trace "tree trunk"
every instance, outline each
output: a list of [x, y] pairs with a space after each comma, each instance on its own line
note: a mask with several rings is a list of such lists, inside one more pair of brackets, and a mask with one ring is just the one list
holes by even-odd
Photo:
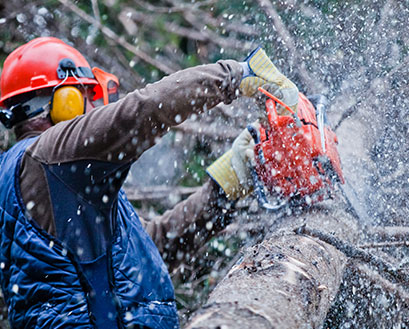
[[[347, 206], [341, 199], [328, 201], [301, 213], [286, 216], [275, 222], [271, 226], [274, 233], [264, 239], [261, 243], [246, 249], [241, 259], [218, 285], [210, 296], [207, 304], [192, 317], [186, 328], [305, 328], [320, 328], [323, 324], [330, 306], [338, 291], [347, 259], [345, 255], [330, 245], [316, 238], [294, 233], [296, 227], [305, 224], [309, 227], [337, 237], [348, 243], [356, 244], [358, 237], [358, 227], [355, 218], [346, 211]], [[264, 214], [260, 220], [267, 221], [272, 215]]]

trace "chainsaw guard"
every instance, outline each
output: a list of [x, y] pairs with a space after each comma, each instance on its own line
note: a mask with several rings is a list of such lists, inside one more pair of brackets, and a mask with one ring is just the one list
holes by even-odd
[[318, 128], [316, 110], [307, 97], [299, 92], [299, 101], [296, 113], [285, 116], [277, 116], [275, 98], [271, 97], [273, 103], [269, 98], [266, 103], [266, 110], [269, 118], [268, 127], [263, 127], [260, 132], [261, 140], [256, 142], [255, 151], [256, 165], [255, 169], [258, 176], [271, 195], [278, 195], [283, 200], [289, 199], [293, 201], [297, 200], [301, 203], [310, 204], [321, 201], [329, 196], [336, 182], [344, 183], [339, 155], [336, 146], [338, 142], [335, 134], [326, 122], [321, 133]]

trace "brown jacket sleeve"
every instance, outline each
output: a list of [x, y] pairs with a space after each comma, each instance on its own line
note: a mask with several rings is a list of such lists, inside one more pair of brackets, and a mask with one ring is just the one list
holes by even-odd
[[189, 261], [191, 255], [197, 252], [201, 246], [213, 236], [224, 228], [231, 222], [234, 208], [233, 202], [227, 200], [223, 191], [213, 180], [209, 180], [202, 188], [183, 201], [179, 203], [172, 209], [165, 212], [162, 216], [158, 216], [149, 221], [141, 220], [145, 229], [152, 238], [170, 269], [171, 270], [181, 263]]
[[180, 123], [191, 114], [203, 112], [221, 102], [230, 103], [238, 94], [238, 89], [242, 75], [242, 68], [238, 62], [231, 60], [224, 60], [217, 63], [199, 66], [180, 71], [142, 89], [130, 93], [117, 102], [102, 107], [69, 121], [62, 122], [46, 130], [27, 150], [22, 160], [20, 175], [20, 182], [22, 197], [32, 217], [36, 219], [41, 228], [54, 236], [56, 229], [50, 196], [44, 171], [42, 165], [49, 165], [73, 162], [81, 160], [94, 160], [112, 164], [129, 164], [134, 161], [147, 149], [155, 144], [156, 139], [168, 131], [169, 127]]
[[212, 64], [199, 66], [180, 71], [164, 78], [160, 81], [130, 93], [117, 102], [92, 111], [86, 115], [78, 117], [72, 120], [60, 123], [44, 132], [28, 151], [33, 158], [48, 164], [66, 162], [85, 159], [124, 163], [136, 160], [145, 150], [155, 144], [155, 139], [167, 132], [169, 128], [182, 122], [191, 114], [202, 112], [213, 107], [221, 102], [229, 103], [238, 96], [238, 88], [242, 74], [242, 68], [238, 62], [231, 60], [227, 60]]

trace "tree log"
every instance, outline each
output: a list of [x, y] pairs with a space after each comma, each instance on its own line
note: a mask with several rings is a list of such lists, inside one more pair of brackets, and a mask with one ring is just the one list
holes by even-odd
[[246, 249], [242, 258], [212, 292], [206, 305], [192, 317], [186, 328], [190, 329], [207, 328], [319, 328], [323, 325], [329, 309], [338, 291], [347, 259], [343, 253], [331, 245], [313, 237], [294, 233], [293, 229], [301, 224], [332, 235], [347, 243], [356, 244], [358, 237], [358, 227], [356, 219], [346, 211], [347, 207], [342, 199], [327, 201], [321, 205], [299, 213], [282, 217], [271, 223], [273, 215], [263, 214], [260, 219], [270, 225], [272, 233], [259, 244]]

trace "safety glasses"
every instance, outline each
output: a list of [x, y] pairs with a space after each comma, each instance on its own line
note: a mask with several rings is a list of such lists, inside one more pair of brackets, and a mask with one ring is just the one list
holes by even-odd
[[95, 86], [93, 90], [95, 94], [92, 100], [94, 102], [102, 98], [104, 105], [117, 101], [119, 98], [119, 91], [118, 93], [119, 85], [119, 80], [115, 75], [108, 73], [97, 67], [93, 67], [92, 72], [96, 80], [98, 81], [98, 85]]

